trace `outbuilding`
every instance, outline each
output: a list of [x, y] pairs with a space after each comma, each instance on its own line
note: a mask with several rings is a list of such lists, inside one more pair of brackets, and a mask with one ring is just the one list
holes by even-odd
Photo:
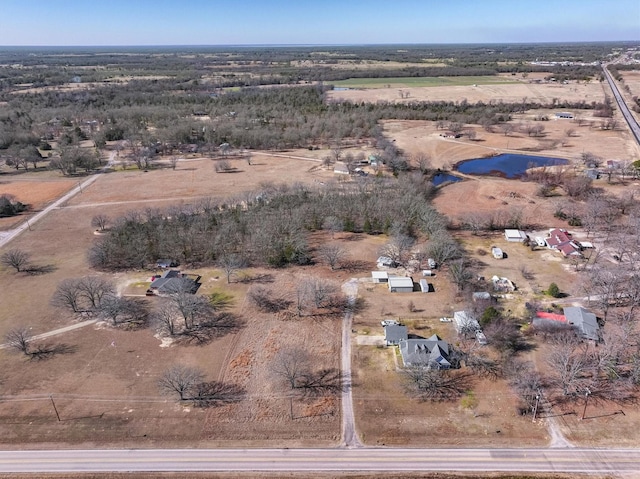
[[419, 280], [419, 284], [421, 291], [421, 292], [426, 293], [430, 292], [430, 286], [428, 283], [425, 279], [421, 279]]
[[389, 279], [388, 272], [386, 271], [372, 271], [371, 274], [372, 279], [374, 283], [387, 283]]
[[505, 229], [504, 232], [505, 239], [510, 242], [523, 242], [526, 240], [527, 236], [525, 232], [520, 230], [514, 229]]
[[413, 281], [411, 277], [389, 277], [388, 282], [389, 292], [413, 292], [413, 285], [414, 287]]

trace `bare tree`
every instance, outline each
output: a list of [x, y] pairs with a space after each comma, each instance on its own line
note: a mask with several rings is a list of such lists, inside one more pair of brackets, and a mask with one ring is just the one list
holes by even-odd
[[149, 316], [149, 312], [146, 303], [138, 298], [124, 298], [113, 295], [108, 295], [102, 299], [99, 305], [99, 311], [102, 316], [110, 320], [112, 325], [116, 326], [120, 324], [126, 323], [130, 325], [136, 325], [140, 326], [145, 324]]
[[31, 341], [32, 337], [28, 327], [23, 327], [14, 328], [6, 334], [5, 338], [8, 345], [17, 350], [23, 353], [28, 356], [30, 355], [29, 346], [29, 342]]
[[193, 403], [197, 407], [212, 407], [235, 403], [241, 401], [247, 392], [240, 386], [219, 381], [210, 381], [208, 382], [201, 382], [196, 385], [194, 389]]
[[428, 258], [432, 258], [439, 264], [444, 264], [452, 260], [459, 259], [462, 255], [462, 250], [459, 244], [446, 232], [441, 232], [431, 237], [424, 251], [424, 255]]
[[467, 374], [458, 371], [444, 370], [439, 370], [418, 366], [406, 368], [404, 374], [409, 392], [422, 400], [429, 401], [439, 401], [450, 400], [458, 398], [469, 388], [469, 378]]
[[172, 336], [176, 335], [177, 329], [176, 320], [179, 314], [177, 309], [172, 301], [168, 299], [162, 299], [159, 304], [153, 316], [153, 321], [161, 331]]
[[234, 253], [230, 253], [228, 254], [224, 254], [219, 258], [218, 265], [224, 270], [228, 284], [231, 284], [231, 279], [237, 272], [241, 268], [245, 267], [246, 263], [244, 259], [241, 255]]
[[254, 286], [249, 289], [247, 296], [248, 300], [263, 312], [276, 313], [286, 309], [290, 306], [291, 302], [283, 297], [279, 296], [279, 293], [270, 288], [262, 286]]
[[179, 282], [172, 292], [168, 296], [177, 310], [180, 314], [184, 322], [184, 330], [188, 331], [194, 328], [204, 321], [211, 317], [213, 313], [213, 308], [207, 299], [201, 296], [194, 295], [192, 291], [193, 286], [191, 281], [185, 279], [181, 282]]
[[414, 157], [414, 161], [417, 165], [421, 173], [426, 174], [432, 169], [431, 163], [431, 159], [427, 154], [419, 153]]
[[19, 249], [12, 249], [0, 255], [0, 263], [5, 266], [13, 268], [18, 272], [24, 271], [29, 268], [30, 258], [30, 254], [23, 250]]
[[101, 302], [105, 296], [109, 295], [113, 296], [115, 293], [115, 288], [112, 282], [100, 276], [87, 276], [82, 278], [78, 281], [77, 286], [80, 291], [80, 296], [85, 299], [91, 309], [98, 310]]
[[589, 367], [587, 348], [585, 344], [581, 343], [574, 333], [569, 333], [556, 336], [554, 343], [546, 359], [551, 371], [551, 377], [554, 383], [562, 392], [564, 396], [578, 393], [586, 387], [586, 374]]
[[344, 224], [342, 220], [334, 216], [329, 216], [324, 219], [323, 225], [323, 229], [330, 231], [333, 239], [336, 233], [344, 230]]
[[97, 228], [101, 231], [105, 231], [110, 222], [110, 219], [107, 215], [103, 214], [98, 214], [92, 218], [91, 223], [92, 226]]
[[81, 307], [81, 301], [82, 297], [81, 290], [79, 286], [79, 280], [70, 278], [62, 281], [57, 287], [52, 298], [52, 305], [60, 307], [69, 308], [75, 313], [79, 312]]
[[301, 348], [292, 348], [282, 349], [277, 353], [270, 366], [271, 372], [278, 378], [285, 381], [292, 390], [302, 386], [298, 383], [308, 374], [311, 364], [311, 360], [308, 352]]
[[332, 270], [335, 270], [339, 264], [346, 254], [346, 251], [340, 245], [336, 244], [324, 244], [317, 250], [322, 260], [330, 266]]
[[452, 280], [457, 287], [459, 292], [460, 291], [464, 290], [465, 286], [470, 282], [473, 277], [473, 273], [464, 260], [460, 259], [452, 262], [449, 265], [449, 274]]
[[514, 125], [509, 123], [504, 123], [500, 125], [500, 130], [503, 132], [504, 136], [508, 136], [512, 133], [514, 129]]
[[389, 258], [399, 264], [404, 265], [408, 261], [411, 250], [415, 242], [415, 240], [409, 236], [400, 233], [392, 236], [391, 240], [380, 248], [380, 254]]
[[193, 400], [198, 385], [202, 382], [204, 375], [199, 369], [183, 365], [175, 365], [163, 373], [158, 382], [158, 386], [163, 393], [172, 395], [178, 393], [180, 401]]

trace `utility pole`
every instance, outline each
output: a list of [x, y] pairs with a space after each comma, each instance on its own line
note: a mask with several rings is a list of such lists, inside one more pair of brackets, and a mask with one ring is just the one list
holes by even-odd
[[535, 422], [537, 412], [540, 398], [541, 397], [541, 393], [539, 389], [535, 397], [536, 399], [535, 407], [534, 405], [533, 412], [533, 422]]
[[588, 387], [585, 390], [585, 402], [583, 411], [582, 415], [581, 420], [584, 420], [585, 418], [586, 411], [588, 402], [589, 394], [590, 396], [591, 392]]
[[50, 396], [50, 399], [52, 403], [57, 419], [59, 422], [61, 421], [59, 413], [56, 406], [53, 398], [51, 394]]

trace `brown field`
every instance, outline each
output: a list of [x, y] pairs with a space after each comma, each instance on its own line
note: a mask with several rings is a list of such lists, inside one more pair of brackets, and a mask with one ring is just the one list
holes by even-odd
[[[317, 366], [338, 368], [340, 321], [319, 318], [285, 321], [256, 313], [242, 301], [249, 283], [224, 284], [219, 271], [203, 269], [202, 295], [221, 288], [236, 297], [232, 311], [241, 317], [245, 326], [237, 333], [215, 339], [208, 344], [162, 347], [152, 330], [130, 331], [116, 330], [99, 323], [44, 340], [48, 344], [67, 345], [73, 351], [46, 361], [32, 361], [8, 349], [1, 350], [3, 395], [16, 398], [0, 403], [0, 428], [3, 447], [36, 447], [81, 444], [96, 444], [134, 447], [160, 445], [206, 446], [227, 445], [268, 445], [273, 440], [290, 447], [334, 444], [339, 438], [340, 404], [334, 397], [289, 398], [280, 392], [269, 377], [268, 363], [277, 350], [292, 342], [302, 342], [321, 359]], [[224, 197], [234, 192], [255, 188], [263, 181], [279, 182], [283, 178], [309, 182], [330, 178], [333, 174], [321, 171], [308, 172], [316, 163], [262, 156], [243, 172], [232, 174], [215, 174], [210, 159], [181, 163], [176, 171], [120, 172], [101, 176], [96, 183], [74, 198], [68, 207], [57, 209], [9, 245], [31, 252], [35, 264], [54, 266], [53, 273], [33, 276], [13, 273], [5, 269], [0, 272], [2, 303], [0, 310], [0, 336], [20, 325], [29, 325], [34, 335], [72, 324], [78, 319], [48, 304], [56, 286], [62, 279], [92, 274], [84, 255], [95, 237], [89, 221], [98, 212], [116, 217], [131, 209], [162, 207], [201, 196]], [[219, 379], [237, 383], [246, 389], [247, 399], [238, 404], [210, 410], [186, 408], [159, 394], [156, 383], [163, 370], [176, 363], [200, 365], [210, 380]], [[120, 286], [147, 281], [148, 271], [112, 275]], [[307, 274], [303, 271], [269, 272], [278, 286], [290, 285], [294, 274]], [[48, 395], [53, 395], [62, 420], [57, 421]]]
[[30, 207], [29, 211], [22, 215], [16, 217], [0, 218], [0, 231], [12, 228], [17, 224], [23, 221], [24, 217], [32, 213], [40, 211], [42, 208], [64, 194], [70, 189], [77, 184], [77, 180], [58, 177], [57, 173], [49, 172], [40, 172], [17, 175], [0, 175], [0, 195], [12, 195], [16, 200], [28, 205]]
[[[397, 88], [352, 89], [341, 91], [328, 91], [328, 97], [329, 101], [377, 102], [382, 101], [396, 103], [423, 101], [460, 101], [464, 99], [471, 103], [482, 101], [486, 103], [498, 100], [505, 102], [520, 102], [525, 98], [529, 101], [536, 101], [542, 103], [549, 103], [555, 98], [571, 101], [599, 102], [604, 100], [605, 92], [610, 93], [605, 85], [595, 81], [584, 83], [572, 82], [566, 85], [554, 83], [532, 83], [533, 74], [529, 79], [518, 79], [518, 83], [468, 86], [403, 87], [402, 91], [409, 94], [408, 98], [400, 99]], [[508, 76], [513, 80], [517, 78]]]

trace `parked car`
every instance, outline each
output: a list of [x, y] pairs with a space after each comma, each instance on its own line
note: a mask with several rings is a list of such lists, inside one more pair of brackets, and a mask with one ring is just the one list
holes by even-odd
[[446, 323], [452, 322], [452, 318], [442, 317], [438, 320], [441, 322], [448, 322]]
[[432, 258], [428, 258], [427, 262], [430, 269], [436, 269], [437, 265], [436, 261]]
[[399, 323], [398, 321], [394, 320], [382, 320], [381, 323], [382, 326], [398, 325]]

